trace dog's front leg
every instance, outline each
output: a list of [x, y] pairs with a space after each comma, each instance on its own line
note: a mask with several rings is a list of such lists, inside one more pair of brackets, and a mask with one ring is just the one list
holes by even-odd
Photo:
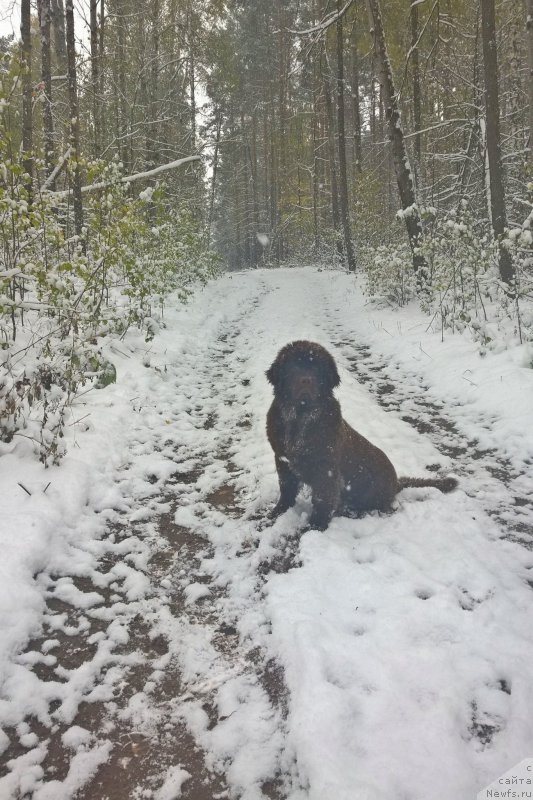
[[276, 505], [272, 510], [269, 515], [271, 519], [275, 519], [292, 507], [295, 503], [299, 487], [299, 480], [292, 470], [286, 458], [276, 456], [275, 459], [279, 482], [280, 492], [280, 497]]
[[321, 481], [312, 482], [312, 502], [313, 510], [309, 522], [309, 528], [322, 531], [326, 529], [339, 505], [341, 484], [339, 472], [331, 467], [326, 467], [322, 473]]

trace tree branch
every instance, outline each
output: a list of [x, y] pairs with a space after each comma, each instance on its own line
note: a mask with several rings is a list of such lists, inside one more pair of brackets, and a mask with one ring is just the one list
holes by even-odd
[[[129, 183], [137, 180], [151, 177], [162, 172], [177, 168], [187, 163], [201, 160], [201, 156], [197, 155], [193, 155], [165, 164], [158, 166], [151, 170], [122, 177], [116, 182], [121, 183]], [[115, 183], [115, 181], [110, 180], [86, 186], [81, 188], [82, 193], [103, 189]], [[71, 194], [71, 190], [63, 190], [65, 191], [51, 192], [49, 194], [55, 197], [66, 197]]]
[[323, 18], [321, 22], [311, 28], [304, 30], [299, 30], [289, 29], [289, 32], [298, 36], [303, 36], [319, 32], [324, 32], [329, 27], [334, 24], [340, 19], [341, 19], [348, 9], [353, 4], [354, 0], [349, 0], [340, 11], [333, 12]]

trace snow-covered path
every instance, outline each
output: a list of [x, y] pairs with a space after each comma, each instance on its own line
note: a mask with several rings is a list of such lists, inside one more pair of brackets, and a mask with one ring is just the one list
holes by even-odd
[[[410, 310], [381, 312], [367, 306], [351, 276], [308, 268], [227, 275], [199, 292], [190, 305], [169, 310], [166, 327], [147, 345], [133, 333], [109, 350], [119, 376], [117, 384], [86, 398], [76, 418], [91, 414], [91, 430], [78, 431], [63, 465], [45, 472], [18, 449], [0, 457], [0, 477], [10, 499], [0, 532], [6, 557], [0, 597], [3, 684], [0, 700], [0, 798], [147, 798], [321, 800], [468, 800], [507, 769], [533, 753], [533, 613], [533, 371], [502, 355], [483, 362], [468, 341], [424, 332], [428, 321]], [[277, 479], [263, 424], [272, 393], [263, 375], [281, 345], [300, 337], [319, 341], [336, 356], [342, 380], [338, 395], [346, 420], [387, 452], [401, 474], [456, 473], [461, 489], [446, 497], [431, 489], [403, 491], [394, 515], [334, 519], [326, 533], [302, 532], [309, 506], [306, 495], [271, 527], [265, 527], [265, 511], [277, 498]]]

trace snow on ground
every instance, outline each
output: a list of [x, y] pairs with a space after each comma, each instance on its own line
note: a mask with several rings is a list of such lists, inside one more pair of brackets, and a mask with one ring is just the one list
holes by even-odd
[[[223, 773], [231, 796], [249, 800], [267, 797], [266, 782], [274, 781], [278, 797], [294, 800], [471, 800], [479, 790], [533, 751], [533, 695], [531, 691], [533, 584], [533, 419], [531, 351], [526, 345], [483, 357], [468, 339], [428, 330], [429, 320], [415, 309], [383, 310], [368, 303], [353, 276], [310, 268], [229, 274], [199, 290], [189, 305], [169, 308], [165, 326], [150, 343], [134, 331], [109, 345], [105, 355], [117, 366], [118, 383], [85, 395], [73, 412], [68, 453], [61, 465], [46, 470], [31, 458], [27, 441], [1, 446], [0, 589], [0, 749], [8, 758], [0, 782], [0, 797], [70, 798], [90, 783], [113, 749], [113, 727], [89, 731], [76, 722], [81, 703], [104, 703], [113, 716], [148, 734], [158, 723], [157, 691], [171, 662], [178, 662], [182, 685], [171, 704], [171, 716], [186, 724], [212, 770]], [[272, 393], [263, 374], [282, 345], [301, 337], [318, 341], [334, 353], [343, 379], [338, 394], [347, 421], [387, 452], [402, 475], [457, 474], [461, 488], [446, 497], [431, 489], [404, 490], [393, 515], [334, 519], [326, 533], [302, 532], [310, 504], [306, 494], [271, 527], [264, 527], [264, 514], [277, 496], [277, 479], [263, 424]], [[162, 545], [160, 520], [165, 513], [206, 548], [199, 572], [191, 575], [176, 562], [161, 578], [150, 570], [151, 559]], [[176, 753], [145, 798], [185, 797], [192, 782], [190, 765]], [[163, 636], [170, 649], [157, 660], [129, 646], [132, 620], [140, 615], [150, 624], [150, 637]], [[45, 763], [56, 730], [72, 757], [64, 777], [55, 779]], [[148, 662], [146, 683], [119, 709], [120, 690], [134, 664]], [[88, 657], [71, 669], [61, 663], [64, 636], [87, 643]], [[222, 622], [237, 634], [233, 652], [217, 650], [215, 634]], [[254, 663], [275, 664], [276, 690], [270, 692]], [[176, 473], [190, 477], [173, 483], [174, 504], [169, 501], [169, 481]], [[182, 614], [173, 613], [172, 592], [183, 597]], [[55, 670], [55, 680], [40, 679], [43, 668]], [[76, 626], [63, 608], [76, 608]], [[210, 696], [215, 712], [207, 714], [205, 698]], [[42, 639], [43, 625], [58, 635]]]

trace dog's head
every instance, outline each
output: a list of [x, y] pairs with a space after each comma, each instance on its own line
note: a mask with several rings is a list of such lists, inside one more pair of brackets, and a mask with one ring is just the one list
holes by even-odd
[[310, 408], [320, 404], [324, 397], [330, 395], [334, 387], [338, 385], [340, 380], [334, 359], [328, 351], [317, 343], [302, 340], [290, 343], [281, 349], [273, 363], [266, 373], [267, 378], [273, 386], [276, 395], [295, 407]]

